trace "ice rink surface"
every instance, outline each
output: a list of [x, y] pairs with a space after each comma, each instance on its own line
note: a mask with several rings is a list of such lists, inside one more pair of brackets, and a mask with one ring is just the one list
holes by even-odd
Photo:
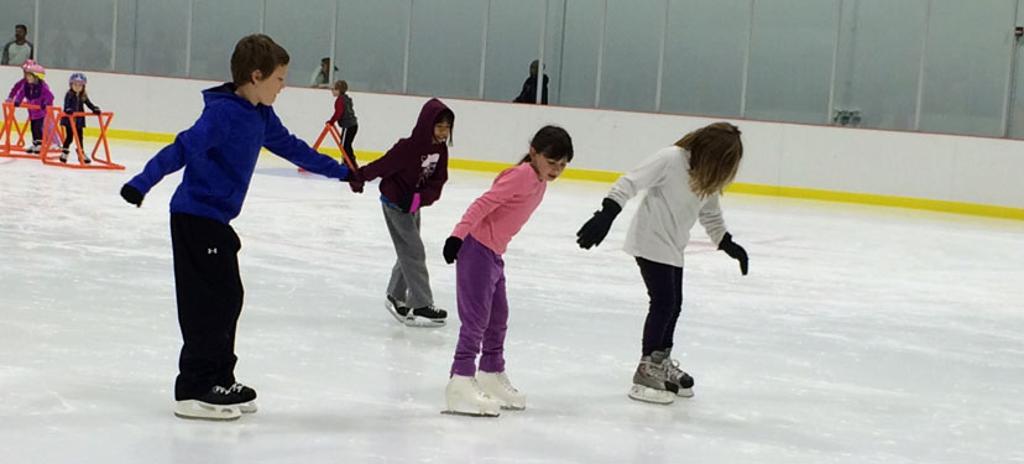
[[[3, 463], [347, 463], [351, 462], [656, 463], [1024, 463], [1024, 222], [752, 196], [726, 195], [722, 203], [729, 230], [751, 255], [750, 275], [741, 277], [736, 262], [714, 248], [698, 224], [686, 259], [683, 314], [676, 335], [676, 354], [696, 380], [695, 397], [664, 406], [637, 403], [626, 396], [638, 357], [647, 296], [634, 261], [619, 250], [638, 200], [630, 203], [598, 250], [578, 250], [573, 234], [600, 204], [608, 184], [559, 180], [506, 254], [511, 319], [506, 350], [509, 377], [528, 395], [528, 409], [491, 420], [439, 415], [459, 325], [455, 312], [454, 268], [441, 260], [441, 245], [469, 203], [488, 187], [494, 174], [453, 171], [440, 203], [423, 210], [423, 235], [437, 304], [453, 313], [447, 328], [416, 329], [399, 326], [383, 308], [384, 290], [394, 257], [374, 183], [359, 197], [341, 183], [298, 173], [283, 160], [266, 154], [261, 160], [240, 217], [233, 222], [243, 244], [239, 259], [247, 300], [239, 323], [237, 377], [259, 391], [260, 412], [227, 424], [174, 418], [172, 390], [180, 341], [175, 312], [167, 206], [181, 173], [164, 179], [137, 209], [124, 203], [116, 192], [160, 145], [114, 141], [115, 160], [129, 166], [126, 172], [81, 172], [0, 158], [0, 446]], [[520, 147], [511, 147], [507, 159], [517, 161]]]

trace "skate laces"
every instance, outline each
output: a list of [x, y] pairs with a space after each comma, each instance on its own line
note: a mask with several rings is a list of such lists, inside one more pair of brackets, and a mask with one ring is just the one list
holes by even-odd
[[667, 373], [670, 377], [677, 378], [681, 376], [685, 372], [680, 369], [679, 365], [679, 361], [669, 357], [668, 357], [663, 361], [665, 369]]
[[229, 387], [228, 388], [229, 391], [237, 393], [241, 393], [246, 386], [243, 384], [236, 382]]
[[503, 372], [498, 374], [499, 382], [508, 392], [515, 394], [519, 393], [517, 389], [512, 385], [510, 380], [506, 374]]
[[227, 388], [217, 385], [216, 385], [212, 388], [213, 392], [217, 394], [226, 395], [230, 394], [234, 386]]
[[641, 360], [641, 367], [643, 374], [653, 378], [664, 380], [668, 379], [669, 371], [667, 359], [658, 364], [652, 360]]
[[490, 395], [481, 388], [478, 382], [475, 378], [471, 377], [470, 382], [475, 393], [478, 397], [486, 399], [492, 399]]

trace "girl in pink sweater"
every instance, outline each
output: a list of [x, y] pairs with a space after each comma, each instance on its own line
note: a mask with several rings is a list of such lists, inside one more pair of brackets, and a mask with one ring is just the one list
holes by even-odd
[[[532, 139], [528, 153], [518, 165], [499, 174], [489, 190], [471, 204], [445, 244], [443, 254], [447, 263], [457, 262], [457, 300], [461, 329], [446, 390], [447, 412], [472, 415], [497, 416], [501, 408], [518, 410], [525, 409], [525, 396], [512, 386], [506, 373], [503, 352], [508, 315], [503, 261], [502, 256], [512, 238], [522, 227], [540, 203], [546, 190], [546, 184], [556, 179], [573, 157], [572, 141], [568, 133], [560, 127], [544, 126]], [[482, 351], [478, 372], [475, 358]]]

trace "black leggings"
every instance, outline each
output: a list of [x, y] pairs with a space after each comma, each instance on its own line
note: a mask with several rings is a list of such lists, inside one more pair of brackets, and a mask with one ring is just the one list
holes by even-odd
[[351, 157], [353, 162], [356, 162], [355, 158], [355, 154], [352, 147], [352, 143], [355, 137], [358, 130], [358, 124], [348, 128], [341, 127], [342, 134], [343, 146], [346, 153]]
[[[68, 149], [75, 138], [76, 133], [72, 128], [71, 122], [66, 118], [61, 121], [61, 125], [64, 127], [65, 135], [63, 143], [63, 148]], [[84, 118], [78, 117], [80, 118], [75, 118], [75, 125], [77, 129], [77, 136], [81, 142], [85, 125]]]
[[43, 117], [38, 119], [31, 119], [30, 124], [33, 141], [34, 144], [39, 144], [42, 142], [43, 134], [43, 127], [45, 119]]
[[650, 261], [640, 257], [636, 259], [650, 299], [649, 310], [644, 327], [642, 343], [642, 355], [647, 356], [656, 351], [663, 351], [672, 348], [674, 333], [677, 321], [681, 312], [683, 268]]

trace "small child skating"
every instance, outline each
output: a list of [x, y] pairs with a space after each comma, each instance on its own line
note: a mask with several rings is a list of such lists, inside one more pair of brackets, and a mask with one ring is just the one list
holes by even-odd
[[28, 60], [21, 66], [25, 76], [15, 84], [8, 95], [8, 101], [12, 101], [16, 107], [24, 103], [38, 106], [28, 110], [32, 137], [32, 146], [25, 150], [29, 153], [39, 153], [43, 142], [46, 108], [53, 104], [54, 97], [49, 87], [45, 81], [45, 68], [32, 60]]
[[353, 162], [356, 161], [352, 144], [358, 130], [358, 122], [354, 110], [353, 103], [351, 97], [347, 94], [348, 86], [347, 81], [340, 80], [335, 82], [332, 88], [332, 94], [336, 97], [334, 105], [335, 110], [331, 118], [325, 123], [329, 125], [337, 123], [341, 130], [341, 134], [343, 143], [342, 147]]
[[408, 326], [419, 327], [439, 327], [445, 324], [447, 312], [434, 306], [427, 268], [425, 251], [420, 232], [421, 209], [437, 201], [447, 180], [448, 149], [447, 145], [454, 122], [454, 113], [435, 97], [424, 104], [411, 135], [398, 141], [383, 157], [368, 164], [359, 170], [359, 178], [369, 181], [379, 177], [382, 207], [385, 220], [397, 254], [397, 261], [393, 267], [386, 295], [385, 306], [398, 321]]
[[170, 221], [178, 315], [183, 341], [175, 390], [175, 413], [178, 417], [218, 420], [230, 420], [256, 411], [256, 391], [235, 380], [234, 370], [237, 358], [234, 352], [236, 326], [243, 304], [243, 287], [239, 272], [237, 255], [242, 243], [229, 222], [239, 214], [262, 147], [305, 169], [334, 179], [347, 180], [350, 173], [346, 166], [316, 152], [284, 127], [271, 106], [285, 85], [289, 60], [289, 54], [267, 35], [255, 34], [243, 38], [237, 43], [231, 58], [232, 82], [202, 91], [206, 107], [193, 126], [178, 134], [173, 144], [164, 148], [147, 163], [143, 171], [122, 187], [121, 196], [130, 203], [140, 207], [146, 193], [168, 174], [184, 168], [184, 176], [170, 202]]
[[[499, 174], [490, 189], [472, 203], [445, 243], [443, 253], [447, 263], [457, 262], [456, 269], [458, 314], [462, 324], [446, 391], [446, 412], [471, 415], [498, 416], [500, 409], [525, 410], [526, 397], [512, 385], [505, 371], [504, 346], [509, 309], [506, 293], [503, 255], [512, 238], [523, 226], [542, 201], [548, 183], [558, 178], [573, 157], [573, 148], [570, 136], [563, 128], [546, 125], [534, 135], [527, 154], [518, 165]], [[475, 357], [482, 352], [478, 371]]]
[[[60, 161], [66, 163], [68, 158], [70, 146], [77, 136], [79, 143], [81, 143], [86, 122], [84, 117], [80, 116], [72, 117], [71, 113], [82, 113], [86, 106], [95, 114], [100, 114], [101, 110], [90, 100], [86, 91], [87, 78], [83, 73], [77, 72], [71, 75], [69, 79], [69, 91], [65, 94], [63, 112], [69, 115], [61, 120], [65, 133]], [[79, 149], [78, 154], [83, 163], [89, 164], [92, 159]], [[75, 122], [72, 127], [72, 118]]]
[[660, 150], [638, 166], [620, 177], [602, 203], [602, 207], [577, 233], [579, 246], [586, 249], [601, 243], [622, 207], [642, 190], [648, 191], [629, 228], [624, 250], [635, 258], [650, 298], [642, 339], [642, 357], [634, 375], [629, 397], [636, 400], [664, 404], [672, 403], [676, 396], [692, 397], [693, 378], [680, 369], [677, 361], [671, 357], [675, 327], [681, 311], [684, 250], [689, 241], [691, 227], [698, 219], [719, 249], [738, 261], [743, 275], [748, 272], [748, 258], [745, 250], [733, 242], [724, 222], [719, 204], [719, 195], [736, 176], [743, 152], [739, 129], [730, 123], [718, 122], [691, 132], [670, 147]]

